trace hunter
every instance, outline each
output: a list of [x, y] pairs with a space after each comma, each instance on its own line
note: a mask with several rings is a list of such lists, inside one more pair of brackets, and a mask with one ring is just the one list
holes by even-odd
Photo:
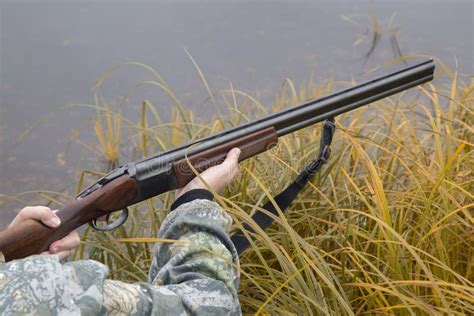
[[[199, 178], [195, 178], [184, 187], [176, 191], [176, 199], [171, 207], [171, 211], [162, 224], [157, 238], [173, 239], [181, 242], [169, 243], [158, 243], [155, 249], [147, 283], [128, 284], [120, 281], [107, 279], [108, 267], [101, 263], [91, 260], [82, 260], [63, 263], [70, 253], [71, 249], [79, 245], [80, 239], [76, 231], [50, 245], [49, 252], [0, 264], [0, 315], [20, 314], [47, 315], [80, 315], [103, 314], [152, 315], [241, 315], [241, 310], [237, 294], [239, 282], [239, 261], [237, 252], [228, 234], [233, 220], [217, 203], [212, 201], [213, 195], [207, 188], [219, 193], [231, 182], [238, 170], [239, 149], [235, 148], [230, 151], [222, 164], [210, 168], [200, 174], [207, 187]], [[10, 227], [28, 218], [36, 219], [51, 227], [59, 227], [60, 221], [53, 211], [46, 207], [25, 207], [11, 223]]]

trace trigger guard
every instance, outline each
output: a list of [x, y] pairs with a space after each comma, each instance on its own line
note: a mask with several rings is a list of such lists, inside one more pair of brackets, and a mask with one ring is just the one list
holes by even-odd
[[[127, 208], [123, 208], [119, 217], [116, 221], [103, 226], [98, 226], [97, 223], [97, 219], [92, 220], [89, 224], [90, 226], [96, 230], [101, 231], [110, 231], [124, 224], [128, 217], [129, 212]], [[107, 217], [107, 221], [108, 223], [109, 216], [108, 214]]]

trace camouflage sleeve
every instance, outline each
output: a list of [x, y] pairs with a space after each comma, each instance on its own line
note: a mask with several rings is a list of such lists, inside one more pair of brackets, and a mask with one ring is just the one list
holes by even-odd
[[108, 272], [107, 266], [95, 261], [83, 260], [61, 264], [56, 256], [34, 256], [0, 265], [0, 314], [5, 315], [23, 313], [44, 315], [117, 314], [142, 315], [241, 315], [237, 293], [239, 278], [237, 253], [227, 233], [231, 223], [231, 217], [215, 203], [207, 200], [199, 199], [181, 205], [168, 215], [162, 225], [158, 237], [179, 240], [174, 243], [161, 243], [156, 247], [148, 283], [129, 284], [118, 281], [105, 279]]

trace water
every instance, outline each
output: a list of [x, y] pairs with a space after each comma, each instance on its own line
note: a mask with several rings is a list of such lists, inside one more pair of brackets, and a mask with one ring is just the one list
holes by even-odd
[[[43, 203], [35, 194], [13, 195], [30, 190], [72, 191], [80, 169], [94, 167], [90, 163], [99, 157], [78, 142], [94, 144], [91, 128], [94, 110], [64, 106], [77, 103], [93, 103], [92, 90], [97, 79], [109, 68], [127, 61], [141, 61], [157, 69], [187, 107], [209, 112], [213, 105], [206, 101], [206, 91], [184, 49], [188, 49], [205, 74], [213, 90], [228, 89], [230, 81], [235, 88], [255, 94], [257, 90], [265, 102], [270, 102], [285, 77], [299, 84], [310, 78], [346, 80], [353, 78], [364, 80], [363, 71], [395, 57], [388, 34], [398, 25], [397, 43], [402, 53], [430, 55], [441, 58], [449, 65], [468, 73], [474, 73], [473, 15], [473, 1], [386, 1], [382, 2], [358, 1], [294, 1], [282, 2], [208, 1], [201, 3], [190, 1], [157, 2], [127, 1], [78, 1], [71, 3], [56, 1], [5, 1], [0, 4], [1, 64], [0, 81], [0, 193], [11, 197], [1, 199], [0, 228], [10, 221], [14, 211], [26, 203], [34, 204]], [[103, 96], [114, 105], [135, 83], [151, 78], [144, 70], [129, 66], [120, 70], [104, 85]], [[155, 88], [141, 88], [125, 111], [126, 116], [136, 120], [142, 98], [154, 102], [165, 116], [169, 113], [171, 101]], [[363, 57], [370, 49], [373, 27], [371, 17], [376, 17], [382, 32], [379, 43], [368, 60]], [[23, 140], [18, 137], [45, 115], [48, 115]]]

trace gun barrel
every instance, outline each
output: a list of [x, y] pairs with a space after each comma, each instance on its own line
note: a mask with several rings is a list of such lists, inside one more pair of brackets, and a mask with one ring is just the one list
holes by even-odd
[[153, 169], [156, 170], [168, 162], [182, 158], [186, 155], [191, 155], [217, 146], [269, 127], [274, 127], [278, 136], [282, 136], [297, 130], [359, 107], [418, 85], [432, 80], [435, 66], [432, 59], [426, 61], [390, 74], [339, 92], [268, 116], [264, 118], [242, 125], [221, 133], [196, 140], [174, 149], [143, 160], [136, 163], [137, 172]]
[[313, 101], [293, 109], [292, 113], [285, 113], [284, 119], [275, 124], [278, 136], [282, 136], [305, 127], [376, 101], [389, 96], [416, 86], [433, 80], [435, 66], [432, 60], [425, 62], [389, 75], [374, 80], [337, 93], [324, 98]]

